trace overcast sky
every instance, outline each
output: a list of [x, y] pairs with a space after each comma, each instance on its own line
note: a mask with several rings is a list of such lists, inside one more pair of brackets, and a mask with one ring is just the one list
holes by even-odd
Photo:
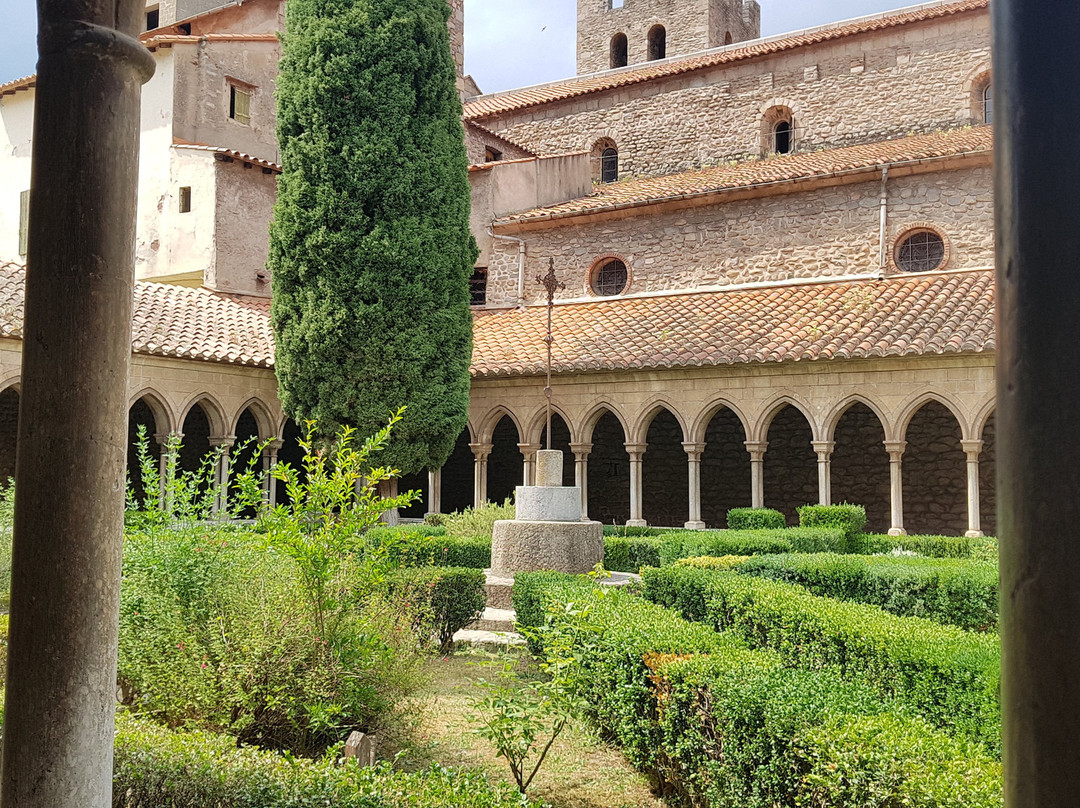
[[[575, 74], [575, 54], [576, 0], [466, 0], [466, 71], [471, 73], [484, 92], [492, 92], [569, 77]], [[759, 0], [762, 7], [762, 34], [766, 36], [888, 10], [910, 4], [904, 0]], [[2, 0], [5, 7], [0, 35], [0, 83], [34, 73], [36, 58], [36, 21], [35, 0]]]

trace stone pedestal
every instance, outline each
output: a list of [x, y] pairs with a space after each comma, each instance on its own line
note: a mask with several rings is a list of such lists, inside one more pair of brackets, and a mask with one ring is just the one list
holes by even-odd
[[596, 564], [603, 561], [602, 524], [582, 519], [580, 488], [562, 486], [562, 453], [557, 451], [541, 451], [536, 454], [537, 486], [521, 486], [516, 489], [516, 519], [497, 521], [494, 527], [492, 547], [492, 574], [499, 576], [509, 576], [522, 571], [551, 570], [579, 574], [591, 571]]

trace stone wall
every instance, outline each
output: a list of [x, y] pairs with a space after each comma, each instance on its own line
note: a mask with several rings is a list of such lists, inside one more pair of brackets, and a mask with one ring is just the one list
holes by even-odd
[[991, 415], [981, 435], [983, 445], [979, 460], [980, 496], [980, 519], [982, 532], [989, 536], [997, 536], [996, 513], [996, 424], [994, 415]]
[[588, 462], [588, 518], [607, 524], [624, 524], [629, 517], [629, 457], [625, 449], [625, 436], [618, 419], [610, 413], [606, 413], [597, 423], [593, 430], [591, 440], [593, 447]]
[[627, 37], [627, 64], [632, 65], [649, 61], [648, 34], [655, 24], [664, 26], [666, 35], [666, 58], [685, 55], [725, 44], [725, 35], [729, 34], [733, 43], [756, 38], [760, 35], [760, 9], [756, 0], [688, 0], [631, 0], [614, 8], [611, 0], [578, 0], [577, 55], [577, 71], [579, 75], [607, 70], [612, 67], [610, 60], [611, 39], [619, 32]]
[[9, 388], [0, 393], [0, 483], [6, 484], [7, 480], [14, 477], [15, 469], [19, 401], [20, 395], [15, 389]]
[[750, 457], [745, 448], [746, 433], [735, 412], [723, 407], [710, 421], [704, 437], [706, 445], [701, 462], [701, 518], [709, 528], [727, 528], [727, 511], [734, 508], [745, 507], [751, 502], [751, 474]]
[[647, 449], [643, 457], [643, 518], [651, 525], [670, 527], [682, 527], [689, 519], [688, 486], [688, 459], [683, 446], [683, 434], [681, 426], [670, 412], [663, 410], [653, 420], [647, 432]]
[[[983, 10], [792, 49], [767, 56], [737, 62], [478, 119], [480, 123], [533, 150], [545, 154], [589, 150], [600, 137], [612, 137], [620, 152], [620, 176], [662, 174], [761, 154], [761, 119], [769, 108], [779, 105], [791, 107], [795, 122], [795, 148], [803, 152], [971, 123], [976, 119], [969, 83], [973, 73], [989, 68], [989, 13]], [[585, 45], [589, 52], [598, 49], [606, 61], [610, 35], [603, 33], [601, 45]], [[597, 9], [607, 0], [589, 0]]]
[[831, 460], [832, 501], [837, 504], [844, 503], [864, 505], [867, 515], [867, 532], [884, 533], [891, 527], [890, 514], [890, 461], [884, 445], [885, 437], [883, 426], [872, 410], [864, 404], [856, 403], [846, 411], [837, 424], [834, 435], [835, 446]]
[[487, 500], [496, 503], [501, 503], [514, 495], [516, 487], [523, 484], [523, 457], [517, 443], [521, 442], [517, 428], [509, 417], [504, 417], [499, 423], [493, 433], [492, 440], [493, 447], [488, 459]]
[[776, 415], [768, 430], [768, 447], [764, 457], [764, 506], [782, 511], [790, 527], [798, 524], [797, 507], [818, 502], [818, 484], [817, 457], [812, 446], [813, 437], [811, 428], [802, 413], [792, 406], [787, 406]]
[[441, 473], [441, 504], [443, 513], [450, 513], [472, 507], [474, 500], [475, 475], [474, 470], [474, 456], [469, 446], [470, 438], [467, 428], [458, 439], [452, 452]]
[[911, 534], [963, 535], [967, 528], [966, 457], [961, 446], [961, 427], [946, 407], [938, 402], [930, 402], [920, 409], [911, 421], [906, 434], [907, 445], [902, 461], [904, 488], [904, 528]]
[[[758, 282], [873, 274], [880, 270], [880, 181], [737, 200], [691, 208], [661, 210], [651, 207], [622, 213], [620, 218], [596, 216], [563, 221], [558, 227], [500, 227], [497, 232], [523, 237], [527, 245], [525, 277], [546, 273], [549, 258], [554, 258], [557, 275], [567, 287], [557, 295], [565, 300], [590, 295], [588, 280], [591, 267], [601, 256], [618, 255], [626, 263], [631, 279], [627, 294]], [[897, 178], [889, 182], [889, 252], [902, 231], [913, 223], [928, 222], [939, 228], [950, 247], [949, 269], [984, 267], [993, 265], [993, 210], [991, 169], [988, 165]], [[489, 307], [517, 304], [518, 255], [517, 244], [500, 239], [491, 245], [487, 291]], [[543, 291], [528, 283], [525, 291], [536, 303]]]

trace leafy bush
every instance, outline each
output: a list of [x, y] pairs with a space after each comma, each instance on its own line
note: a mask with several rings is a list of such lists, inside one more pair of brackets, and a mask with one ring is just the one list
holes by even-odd
[[679, 528], [667, 528], [648, 526], [604, 525], [602, 534], [606, 537], [637, 538], [644, 537], [658, 537], [677, 529]]
[[721, 570], [725, 570], [734, 568], [751, 557], [745, 556], [730, 555], [721, 557], [707, 556], [680, 559], [673, 565], [678, 566], [692, 567], [700, 569]]
[[971, 630], [985, 630], [997, 628], [998, 576], [996, 568], [987, 564], [965, 559], [950, 559], [814, 554], [799, 555], [757, 556], [739, 564], [737, 572], [801, 585], [816, 595], [875, 605], [893, 614], [921, 617]]
[[782, 529], [787, 526], [784, 514], [777, 510], [768, 508], [735, 508], [727, 511], [727, 528], [734, 530]]
[[610, 536], [605, 535], [604, 540], [604, 564], [606, 569], [613, 571], [636, 573], [644, 566], [657, 566], [660, 562], [660, 556], [659, 552], [662, 540], [654, 537], [632, 537]]
[[484, 537], [490, 540], [493, 534], [494, 522], [502, 520], [511, 520], [515, 519], [516, 509], [510, 498], [501, 503], [488, 503], [477, 509], [470, 508], [463, 511], [445, 516], [443, 523], [448, 535], [454, 537]]
[[[958, 737], [980, 741], [995, 755], [1000, 754], [1001, 720], [999, 703], [1000, 649], [997, 637], [974, 634], [919, 618], [894, 616], [874, 607], [815, 596], [794, 585], [722, 572], [713, 574], [705, 586], [706, 621], [719, 630], [731, 630], [755, 646], [775, 649], [788, 664], [811, 668], [837, 666], [846, 677], [865, 682], [884, 697], [894, 697], [911, 705], [932, 723]], [[675, 568], [684, 576], [701, 575], [701, 570]]]
[[924, 556], [942, 558], [970, 558], [977, 543], [984, 541], [960, 537], [932, 536], [925, 535], [893, 536], [882, 534], [862, 534], [850, 550], [858, 554], [869, 555], [890, 553], [896, 550], [911, 552]]
[[819, 528], [823, 527], [840, 529], [844, 532], [846, 540], [844, 551], [851, 552], [857, 547], [859, 538], [863, 533], [866, 523], [866, 512], [863, 506], [844, 503], [836, 505], [807, 505], [797, 508], [800, 527]]
[[411, 567], [429, 566], [464, 567], [482, 570], [491, 566], [491, 538], [469, 537], [463, 538], [447, 536], [442, 533], [386, 528], [369, 531], [367, 538], [370, 546], [379, 549], [386, 554], [387, 558], [402, 566]]
[[117, 720], [113, 789], [113, 808], [146, 808], [156, 806], [175, 808], [301, 808], [316, 805], [332, 805], [336, 808], [496, 808], [539, 808], [538, 803], [523, 803], [518, 793], [505, 785], [489, 783], [481, 773], [437, 767], [413, 774], [395, 772], [387, 762], [364, 770], [354, 764], [338, 766], [332, 760], [312, 761], [292, 759], [246, 747], [238, 747], [232, 738], [201, 732], [173, 732], [152, 723], [121, 714]]
[[834, 529], [801, 527], [776, 530], [679, 531], [671, 533], [662, 539], [659, 549], [660, 564], [671, 564], [682, 557], [771, 554], [790, 552], [843, 552], [846, 540], [841, 530]]
[[409, 608], [418, 609], [417, 629], [421, 636], [435, 635], [439, 642], [439, 652], [445, 654], [451, 650], [455, 633], [482, 616], [486, 603], [485, 577], [482, 570], [456, 567], [422, 567], [398, 571], [391, 578], [391, 594]]
[[[782, 806], [868, 805], [917, 808], [1001, 808], [1001, 769], [975, 746], [953, 742], [919, 720], [894, 715], [867, 685], [845, 681], [831, 670], [797, 670], [785, 667], [780, 654], [749, 650], [734, 640], [683, 620], [671, 612], [620, 591], [594, 587], [589, 581], [551, 573], [521, 574], [522, 598], [515, 588], [515, 604], [529, 625], [538, 629], [538, 650], [545, 653], [550, 643], [572, 644], [575, 669], [569, 677], [589, 708], [589, 715], [604, 735], [620, 743], [630, 760], [649, 776], [656, 790], [677, 805], [708, 805], [714, 808], [771, 808]], [[863, 788], [869, 795], [886, 794], [890, 802], [843, 801], [851, 787]], [[870, 727], [879, 719], [896, 734], [846, 731], [850, 727]], [[826, 779], [838, 759], [848, 768], [846, 778]], [[941, 775], [925, 771], [928, 762], [937, 765]], [[706, 572], [685, 567], [681, 571], [688, 575]], [[864, 754], [864, 742], [874, 749], [874, 756]]]

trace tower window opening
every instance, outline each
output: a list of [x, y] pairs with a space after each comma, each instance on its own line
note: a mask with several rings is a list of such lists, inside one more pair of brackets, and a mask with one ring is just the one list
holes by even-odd
[[988, 82], [982, 91], [982, 119], [985, 124], [993, 124], [992, 85]]
[[779, 154], [789, 154], [792, 150], [792, 126], [791, 121], [785, 120], [781, 120], [775, 125], [774, 132], [774, 151]]
[[658, 60], [666, 58], [666, 29], [661, 25], [655, 25], [650, 30], [648, 34], [648, 60]]
[[469, 282], [470, 294], [470, 302], [472, 306], [486, 306], [488, 271], [487, 267], [475, 267]]
[[601, 159], [601, 183], [607, 183], [615, 182], [618, 178], [618, 151], [614, 148], [607, 148], [602, 152]]
[[624, 0], [609, 0], [609, 9], [621, 9], [624, 5]]
[[628, 62], [628, 46], [626, 34], [618, 33], [611, 39], [610, 54], [610, 64], [611, 68], [619, 68], [627, 66]]

